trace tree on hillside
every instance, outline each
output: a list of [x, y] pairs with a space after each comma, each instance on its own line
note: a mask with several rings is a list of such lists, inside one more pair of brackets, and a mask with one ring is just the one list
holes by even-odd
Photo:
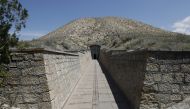
[[[16, 35], [21, 29], [25, 27], [26, 20], [28, 17], [28, 13], [26, 9], [22, 7], [21, 3], [17, 0], [0, 0], [0, 49], [1, 53], [0, 58], [0, 64], [5, 63], [9, 63], [9, 47], [11, 46], [15, 46], [17, 44], [18, 40], [17, 36]], [[10, 29], [11, 30], [13, 30], [13, 34], [9, 34]]]

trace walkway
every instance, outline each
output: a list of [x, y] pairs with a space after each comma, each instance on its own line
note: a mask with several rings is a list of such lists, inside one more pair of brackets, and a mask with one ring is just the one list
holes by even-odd
[[87, 67], [88, 67], [85, 73], [82, 77], [66, 103], [63, 109], [128, 109], [125, 100], [117, 88], [115, 88], [113, 82], [108, 79], [107, 81], [106, 77], [102, 71], [100, 66], [97, 60], [92, 60]]

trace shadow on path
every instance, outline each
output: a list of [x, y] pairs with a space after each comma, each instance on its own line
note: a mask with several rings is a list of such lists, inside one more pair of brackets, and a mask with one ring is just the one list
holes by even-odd
[[130, 103], [127, 99], [124, 94], [120, 89], [111, 76], [107, 73], [106, 74], [107, 71], [99, 61], [98, 61], [101, 68], [103, 72], [104, 73], [109, 85], [115, 100], [118, 107], [118, 109], [133, 109], [130, 105]]

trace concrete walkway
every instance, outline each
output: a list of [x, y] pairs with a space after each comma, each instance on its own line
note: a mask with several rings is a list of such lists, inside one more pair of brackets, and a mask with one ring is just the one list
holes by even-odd
[[100, 66], [97, 60], [91, 60], [87, 67], [85, 72], [79, 81], [76, 87], [72, 93], [70, 97], [64, 106], [64, 108], [62, 109], [130, 109], [128, 108], [127, 108], [126, 101], [118, 90], [117, 88], [111, 86], [114, 86], [111, 81], [108, 80], [110, 79], [106, 79], [106, 77], [102, 71]]

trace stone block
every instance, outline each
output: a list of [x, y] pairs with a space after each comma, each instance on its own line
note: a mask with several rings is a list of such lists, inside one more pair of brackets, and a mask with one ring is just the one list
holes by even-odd
[[17, 68], [17, 66], [16, 62], [10, 62], [8, 66], [10, 67], [8, 68]]
[[178, 94], [172, 94], [171, 96], [170, 94], [170, 99], [173, 101], [181, 101], [182, 100], [182, 96]]
[[162, 79], [162, 74], [153, 74], [154, 81], [156, 82], [160, 82]]
[[21, 70], [22, 72], [22, 73], [23, 76], [27, 76], [32, 75], [30, 76], [34, 75], [32, 76], [38, 76], [44, 74], [45, 74], [45, 67], [43, 66], [35, 66], [37, 67], [26, 68]]
[[182, 91], [185, 93], [190, 93], [190, 85], [186, 85], [182, 86]]
[[165, 73], [167, 74], [163, 74], [162, 77], [162, 82], [167, 82], [172, 83], [173, 81], [173, 73]]
[[140, 109], [159, 109], [159, 104], [158, 103], [154, 103], [150, 102], [151, 103], [141, 104], [140, 105]]
[[52, 109], [51, 102], [40, 102], [39, 105], [39, 109]]
[[7, 96], [10, 101], [10, 102], [15, 103], [13, 105], [21, 103], [24, 103], [24, 99], [23, 99], [21, 94], [15, 93], [8, 93], [4, 96]]
[[4, 90], [0, 90], [2, 93], [2, 91], [6, 94], [9, 94], [20, 93], [20, 86], [16, 84], [17, 85], [11, 85], [13, 84], [9, 85], [6, 85], [6, 87], [0, 88], [1, 89], [2, 89]]
[[39, 99], [42, 97], [40, 97], [41, 95], [36, 94], [38, 93], [23, 93], [22, 95], [25, 102], [29, 103], [33, 103], [31, 104], [36, 103], [37, 103], [43, 100]]
[[165, 104], [169, 103], [170, 101], [170, 94], [155, 94], [155, 98], [156, 100]]
[[190, 109], [190, 105], [188, 103], [184, 102], [181, 102], [176, 104], [175, 102], [173, 105], [169, 105], [171, 106], [165, 109]]
[[9, 77], [13, 77], [18, 78], [21, 76], [21, 70], [20, 70], [16, 68], [13, 68], [9, 69], [9, 71], [7, 73]]
[[44, 64], [45, 66], [44, 61], [31, 61], [30, 64], [31, 62], [31, 66], [35, 67], [36, 66], [44, 66]]
[[1, 85], [4, 80], [4, 77], [0, 77], [0, 83]]
[[172, 65], [160, 65], [160, 68], [161, 72], [172, 72]]
[[160, 68], [161, 72], [176, 72], [180, 70], [180, 66], [178, 65], [167, 64], [163, 65], [160, 65]]
[[158, 84], [158, 88], [160, 92], [169, 93], [171, 92], [171, 84], [166, 83], [164, 84]]
[[49, 90], [48, 86], [45, 84], [42, 84], [38, 85], [32, 85], [26, 86], [22, 86], [22, 88], [21, 92], [24, 93], [37, 93], [48, 92]]
[[47, 79], [46, 75], [40, 75], [39, 78], [40, 83], [47, 83], [48, 82]]
[[[169, 109], [166, 107], [172, 106], [170, 105], [177, 104], [175, 102], [171, 101], [167, 103], [160, 103], [160, 105], [159, 109]], [[173, 108], [172, 107], [172, 109], [173, 109]]]
[[42, 96], [42, 101], [44, 102], [51, 101], [50, 94], [49, 92], [45, 92], [41, 94]]
[[148, 83], [154, 83], [154, 81], [153, 74], [151, 73], [145, 73], [145, 82]]
[[15, 85], [20, 85], [20, 79], [18, 78], [12, 77], [8, 77], [6, 81], [8, 83], [6, 84]]
[[184, 72], [190, 73], [190, 64], [182, 64], [181, 67], [181, 71]]
[[40, 82], [39, 77], [35, 76], [24, 76], [26, 77], [22, 77], [21, 82], [22, 85], [31, 85], [40, 84]]
[[158, 100], [155, 99], [155, 93], [142, 93], [141, 99], [141, 103], [145, 104], [149, 102], [153, 102]]
[[174, 77], [173, 79], [175, 80], [173, 80], [175, 84], [176, 83], [183, 83], [184, 79], [184, 73], [176, 73], [175, 72]]
[[176, 72], [180, 71], [180, 65], [173, 65], [173, 72]]
[[159, 71], [159, 65], [157, 64], [152, 63], [148, 63], [146, 67], [146, 71]]
[[189, 99], [190, 98], [190, 94], [183, 94], [183, 101], [185, 99]]
[[24, 56], [20, 54], [21, 55], [16, 54], [12, 54], [11, 56], [11, 60], [14, 61], [23, 61], [24, 60]]
[[28, 109], [39, 109], [41, 108], [38, 108], [38, 104], [36, 103], [34, 104], [28, 104]]
[[31, 66], [30, 61], [21, 61], [17, 63], [17, 68], [20, 69], [30, 68]]
[[27, 104], [19, 104], [19, 103], [15, 106], [18, 107], [20, 109], [27, 109]]
[[33, 54], [27, 54], [23, 56], [25, 61], [26, 60], [29, 61], [27, 60], [32, 60], [33, 58]]
[[190, 83], [190, 73], [185, 73], [185, 81], [186, 83]]
[[179, 84], [171, 84], [171, 88], [173, 93], [179, 93], [180, 92], [180, 88]]
[[143, 92], [147, 93], [158, 92], [159, 90], [158, 89], [158, 85], [156, 84], [152, 84], [154, 85], [144, 85], [143, 90]]
[[35, 53], [33, 59], [33, 60], [38, 61], [40, 61], [44, 59], [44, 58], [42, 53]]

